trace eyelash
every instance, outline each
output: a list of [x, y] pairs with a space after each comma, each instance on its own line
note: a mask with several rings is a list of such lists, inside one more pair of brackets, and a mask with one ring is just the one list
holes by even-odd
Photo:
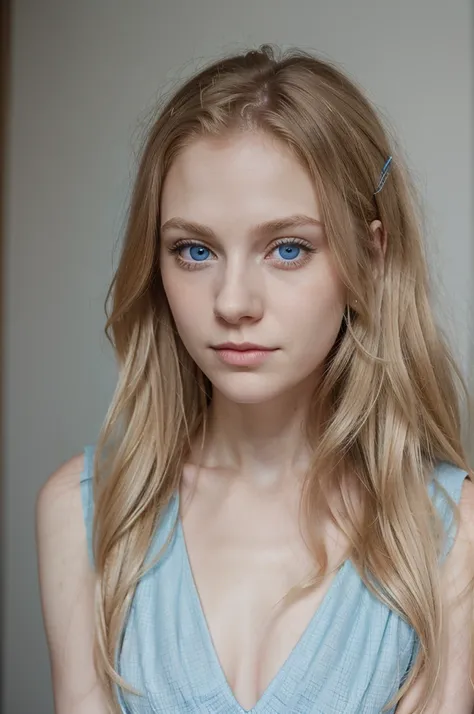
[[[317, 252], [315, 248], [301, 239], [288, 237], [278, 240], [274, 245], [270, 252], [271, 252], [281, 245], [297, 245], [305, 251], [303, 257], [292, 261], [278, 261], [285, 267], [282, 269], [293, 269], [299, 267], [307, 261], [309, 254]], [[183, 239], [178, 241], [172, 246], [168, 248], [168, 252], [175, 257], [179, 265], [185, 269], [190, 270], [200, 269], [201, 266], [206, 264], [208, 261], [184, 261], [178, 252], [184, 248], [195, 246], [204, 247], [212, 253], [211, 249], [207, 248], [203, 243], [187, 239]]]

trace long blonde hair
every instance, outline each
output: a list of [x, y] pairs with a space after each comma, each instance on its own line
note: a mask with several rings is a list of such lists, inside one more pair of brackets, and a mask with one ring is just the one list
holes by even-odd
[[[266, 131], [284, 142], [313, 177], [328, 241], [342, 279], [356, 302], [348, 307], [336, 342], [326, 360], [323, 378], [313, 399], [314, 417], [308, 424], [308, 442], [314, 445], [314, 462], [305, 481], [304, 508], [309, 522], [317, 509], [325, 509], [353, 543], [352, 559], [368, 588], [412, 626], [419, 641], [419, 654], [396, 702], [422, 669], [426, 674], [425, 702], [438, 680], [442, 664], [442, 613], [439, 565], [444, 530], [425, 486], [437, 461], [448, 461], [471, 474], [462, 442], [462, 397], [468, 394], [462, 375], [433, 316], [419, 202], [399, 152], [360, 88], [335, 66], [301, 50], [283, 51], [277, 59], [275, 50], [266, 44], [260, 50], [217, 60], [192, 77], [163, 105], [145, 141], [132, 198], [121, 258], [108, 293], [106, 333], [114, 347], [119, 367], [119, 381], [96, 445], [94, 464], [94, 550], [97, 575], [95, 664], [113, 711], [120, 711], [114, 694], [116, 686], [130, 687], [116, 672], [116, 658], [124, 623], [138, 582], [145, 571], [145, 558], [160, 514], [178, 487], [181, 471], [196, 435], [204, 432], [213, 386], [189, 356], [176, 332], [160, 277], [159, 250], [160, 193], [168, 170], [176, 155], [195, 138], [235, 131]], [[373, 280], [374, 253], [369, 224], [378, 217], [388, 234], [383, 277]], [[311, 537], [318, 574], [305, 587], [312, 587], [327, 570], [327, 558], [317, 529]], [[346, 497], [347, 474], [360, 485], [363, 519], [357, 520]], [[374, 196], [381, 169], [389, 155], [393, 156], [391, 173], [382, 190]], [[335, 514], [328, 505], [329, 488], [339, 490], [345, 513]], [[324, 432], [315, 439], [315, 424], [324, 413]]]

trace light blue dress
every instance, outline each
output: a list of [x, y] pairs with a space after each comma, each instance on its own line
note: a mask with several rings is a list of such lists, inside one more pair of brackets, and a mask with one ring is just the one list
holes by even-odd
[[[364, 585], [350, 559], [341, 566], [321, 604], [298, 642], [255, 706], [250, 711], [241, 707], [229, 687], [214, 648], [194, 582], [180, 521], [165, 555], [142, 579], [138, 585], [127, 621], [117, 661], [118, 670], [126, 681], [143, 693], [143, 698], [129, 693], [119, 697], [124, 714], [281, 714], [378, 714], [398, 689], [408, 671], [417, 648], [416, 634], [408, 624], [372, 595]], [[85, 467], [80, 481], [90, 556], [92, 561], [91, 539], [93, 510], [91, 473], [94, 446], [86, 446], [85, 451]], [[458, 504], [466, 473], [451, 464], [440, 462], [433, 474]], [[179, 495], [171, 501], [157, 529], [148, 554], [150, 560], [159, 552], [179, 512]], [[450, 535], [444, 555], [449, 551], [455, 536], [451, 511], [446, 500], [431, 482], [429, 488]]]

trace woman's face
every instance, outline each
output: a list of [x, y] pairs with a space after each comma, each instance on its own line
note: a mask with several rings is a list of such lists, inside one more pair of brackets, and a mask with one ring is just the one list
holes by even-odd
[[[199, 138], [183, 150], [171, 166], [163, 187], [160, 218], [161, 230], [160, 254], [163, 285], [179, 334], [188, 352], [216, 389], [229, 399], [239, 403], [264, 402], [296, 388], [313, 388], [320, 376], [321, 367], [339, 332], [346, 302], [346, 291], [336, 272], [320, 221], [320, 213], [312, 182], [308, 174], [284, 145], [268, 135], [250, 132], [223, 138]], [[261, 362], [243, 365], [226, 363], [214, 348], [224, 342], [248, 342], [272, 349]]]

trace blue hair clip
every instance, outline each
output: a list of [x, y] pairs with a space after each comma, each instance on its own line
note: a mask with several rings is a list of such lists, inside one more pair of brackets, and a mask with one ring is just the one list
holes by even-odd
[[375, 195], [381, 191], [389, 174], [392, 160], [392, 156], [390, 156], [385, 163], [380, 176], [379, 183], [376, 190], [373, 195]]

